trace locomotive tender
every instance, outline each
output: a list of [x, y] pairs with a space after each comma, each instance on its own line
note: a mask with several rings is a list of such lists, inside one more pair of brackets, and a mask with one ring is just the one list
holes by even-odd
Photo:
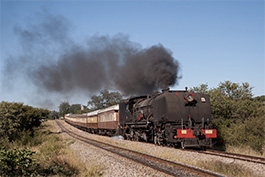
[[192, 93], [185, 91], [171, 91], [168, 89], [159, 94], [149, 95], [130, 98], [117, 105], [112, 106], [108, 108], [99, 110], [85, 114], [69, 114], [65, 115], [65, 121], [75, 126], [91, 133], [113, 135], [116, 133], [121, 135], [126, 139], [137, 141], [153, 142], [160, 145], [181, 146], [182, 148], [189, 147], [197, 147], [204, 148], [212, 146], [212, 139], [217, 137], [216, 129], [212, 129], [211, 124], [211, 111], [209, 98], [207, 95], [200, 93]]

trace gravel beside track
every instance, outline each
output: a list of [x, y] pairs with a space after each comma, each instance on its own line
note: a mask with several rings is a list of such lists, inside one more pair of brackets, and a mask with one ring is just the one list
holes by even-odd
[[[81, 141], [75, 141], [75, 143], [71, 144], [70, 147], [74, 150], [78, 152], [81, 159], [84, 163], [89, 162], [87, 163], [93, 162], [93, 164], [101, 165], [103, 168], [103, 176], [108, 177], [118, 176], [125, 177], [136, 176], [134, 177], [143, 176], [151, 176], [158, 177], [165, 176], [170, 176], [143, 165], [139, 165], [139, 164], [125, 158], [120, 157], [120, 156], [106, 151], [96, 147], [92, 145], [87, 144]], [[59, 122], [61, 123], [72, 131], [76, 133], [84, 133], [79, 130], [69, 125], [62, 121]], [[58, 132], [61, 132], [61, 128], [54, 122], [54, 126], [55, 126]], [[66, 138], [71, 137], [65, 133], [60, 134]], [[89, 137], [99, 136], [98, 135], [94, 135], [88, 134], [88, 138]]]
[[[190, 166], [195, 165], [202, 163], [211, 163], [214, 161], [220, 161], [227, 164], [237, 164], [241, 166], [249, 171], [255, 176], [265, 176], [265, 166], [261, 164], [257, 164], [249, 162], [245, 162], [238, 160], [228, 159], [220, 157], [213, 156], [205, 154], [200, 154], [197, 152], [187, 152], [172, 148], [157, 146], [153, 144], [129, 141], [118, 140], [108, 137], [90, 134], [84, 132], [68, 124], [63, 121], [60, 121], [64, 126], [72, 131], [85, 137], [94, 139], [118, 146], [119, 146], [162, 158], [179, 163], [186, 164]], [[97, 164], [101, 164], [105, 168], [104, 172], [104, 176], [169, 176], [150, 168], [139, 164], [127, 159], [111, 153], [105, 151], [90, 145], [88, 145], [79, 141], [75, 141], [75, 143], [71, 145], [71, 148], [79, 152], [81, 159], [85, 162], [90, 162], [92, 161]], [[55, 126], [59, 132], [60, 128], [54, 122], [54, 126]], [[69, 137], [66, 133], [61, 133], [62, 136]]]

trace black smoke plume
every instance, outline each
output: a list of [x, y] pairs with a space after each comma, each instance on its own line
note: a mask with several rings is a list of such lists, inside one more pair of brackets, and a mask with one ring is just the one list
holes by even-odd
[[86, 48], [74, 47], [69, 51], [63, 54], [57, 62], [39, 66], [31, 75], [38, 85], [50, 91], [63, 92], [67, 92], [74, 91], [76, 88], [93, 92], [100, 90], [103, 88], [112, 89], [116, 89], [127, 95], [142, 94], [149, 93], [160, 88], [166, 88], [176, 83], [178, 68], [178, 64], [167, 50], [162, 45], [158, 45], [145, 49], [139, 48], [139, 46], [129, 41], [127, 37], [120, 34], [112, 38], [107, 36], [96, 37], [92, 37]]
[[172, 53], [161, 44], [155, 45], [144, 49], [140, 44], [130, 41], [127, 35], [119, 34], [112, 36], [104, 35], [106, 36], [95, 35], [86, 40], [85, 44], [78, 43], [70, 37], [70, 24], [63, 16], [46, 15], [44, 19], [40, 20], [39, 24], [29, 25], [25, 28], [16, 26], [15, 31], [19, 36], [23, 47], [24, 53], [18, 57], [13, 57], [7, 65], [6, 75], [11, 75], [12, 72], [21, 72], [19, 69], [13, 70], [22, 66], [23, 72], [27, 74], [28, 80], [40, 89], [45, 91], [66, 94], [77, 92], [83, 92], [94, 93], [103, 89], [118, 90], [126, 95], [133, 95], [146, 94], [164, 88], [175, 85], [179, 77], [179, 63], [172, 57]]

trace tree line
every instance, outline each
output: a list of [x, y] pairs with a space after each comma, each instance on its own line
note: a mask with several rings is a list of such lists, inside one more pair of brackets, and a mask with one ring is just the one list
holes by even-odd
[[100, 109], [101, 109], [117, 104], [121, 102], [123, 98], [122, 97], [121, 93], [116, 91], [112, 92], [109, 91], [105, 89], [100, 92], [99, 95], [92, 95], [86, 106], [79, 104], [74, 104], [70, 105], [69, 102], [67, 102], [65, 101], [60, 104], [59, 109], [59, 113], [62, 117], [66, 114], [68, 113], [77, 114], [85, 113]]
[[[191, 92], [201, 92], [209, 95], [211, 103], [213, 120], [212, 123], [214, 127], [218, 130], [218, 135], [217, 146], [224, 148], [228, 146], [248, 146], [257, 151], [262, 152], [264, 147], [265, 141], [265, 95], [256, 97], [253, 97], [252, 88], [248, 83], [233, 83], [229, 81], [220, 82], [220, 83], [217, 87], [211, 88], [206, 84], [202, 84], [189, 90]], [[93, 95], [85, 107], [80, 104], [74, 104], [70, 105], [69, 102], [62, 102], [59, 107], [59, 112], [40, 108], [36, 108], [18, 103], [0, 102], [0, 133], [1, 139], [8, 139], [10, 142], [19, 137], [21, 133], [26, 132], [32, 135], [34, 132], [34, 127], [38, 127], [43, 119], [56, 119], [68, 113], [78, 114], [85, 113], [95, 110], [100, 109], [119, 103], [122, 99], [122, 95], [118, 92], [111, 92], [107, 90], [102, 90], [99, 95]]]

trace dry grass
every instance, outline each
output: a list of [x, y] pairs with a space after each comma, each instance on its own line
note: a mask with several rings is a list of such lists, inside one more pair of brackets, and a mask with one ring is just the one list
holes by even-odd
[[103, 176], [103, 172], [104, 168], [100, 165], [91, 163], [90, 165], [84, 168], [79, 175], [79, 176], [94, 177]]
[[64, 159], [62, 160], [68, 163], [72, 166], [79, 171], [78, 176], [96, 176], [94, 177], [98, 176], [102, 176], [103, 174], [104, 166], [102, 165], [96, 164], [95, 162], [91, 162], [85, 163], [82, 161], [81, 160], [76, 151], [70, 150], [72, 149], [67, 148], [67, 149], [62, 150], [63, 155], [59, 156], [59, 158]]
[[42, 123], [42, 125], [46, 127], [46, 130], [48, 130], [55, 133], [56, 131], [57, 133], [57, 130], [55, 126], [56, 122], [51, 120], [49, 120], [47, 121]]
[[263, 148], [263, 153], [258, 153], [260, 152], [254, 151], [251, 147], [247, 147], [243, 146], [245, 147], [228, 146], [227, 145], [226, 151], [229, 152], [234, 153], [247, 155], [261, 157], [265, 158], [265, 145]]
[[[48, 121], [44, 123], [41, 132], [47, 132], [43, 134], [45, 136], [39, 136], [42, 142], [40, 145], [31, 147], [36, 152], [35, 157], [39, 164], [39, 175], [44, 176], [50, 175], [55, 176], [103, 176], [103, 166], [92, 162], [84, 163], [80, 158], [77, 153], [68, 147], [76, 141], [69, 139], [64, 139], [57, 134], [59, 133], [55, 127], [55, 121]], [[42, 135], [42, 133], [39, 134]]]
[[198, 162], [196, 166], [212, 171], [220, 173], [228, 176], [241, 177], [253, 177], [253, 172], [251, 172], [242, 166], [238, 164], [230, 163], [226, 163], [219, 161], [210, 161], [204, 162], [206, 161], [200, 161], [202, 162]]

